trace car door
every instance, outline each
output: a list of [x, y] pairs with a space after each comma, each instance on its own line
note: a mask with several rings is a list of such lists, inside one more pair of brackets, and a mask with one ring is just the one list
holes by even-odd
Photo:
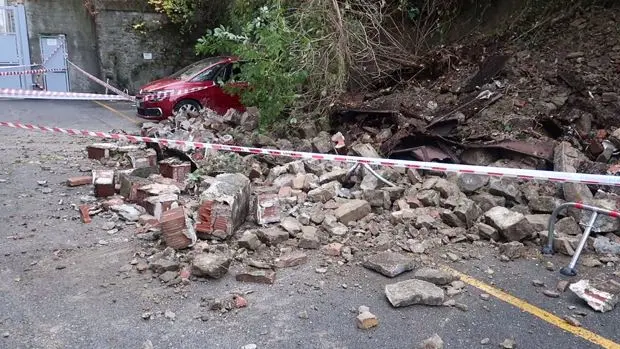
[[238, 94], [229, 92], [227, 88], [244, 88], [246, 84], [234, 80], [234, 76], [238, 75], [239, 71], [236, 64], [232, 63], [226, 63], [218, 73], [214, 79], [214, 86], [206, 90], [206, 94], [203, 105], [213, 110], [219, 114], [225, 114], [230, 109], [234, 109], [243, 112], [245, 109]]

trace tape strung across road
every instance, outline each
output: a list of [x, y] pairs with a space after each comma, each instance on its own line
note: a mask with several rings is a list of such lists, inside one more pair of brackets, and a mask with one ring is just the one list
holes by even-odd
[[201, 149], [211, 149], [219, 151], [228, 151], [232, 152], [287, 157], [295, 159], [309, 159], [360, 164], [417, 169], [448, 173], [474, 174], [495, 177], [506, 177], [527, 180], [539, 180], [563, 183], [567, 182], [585, 184], [620, 186], [620, 176], [616, 176], [589, 174], [561, 172], [478, 166], [414, 161], [325, 154], [268, 149], [188, 141], [163, 139], [85, 130], [69, 129], [0, 121], [0, 127], [6, 127], [34, 131], [51, 132], [99, 138], [128, 141], [133, 142], [158, 143], [166, 146], [176, 145]]
[[0, 71], [0, 76], [7, 76], [26, 75], [36, 75], [48, 73], [53, 72], [65, 72], [66, 70], [62, 68], [56, 68], [52, 69], [38, 69], [34, 70], [12, 71]]
[[127, 97], [116, 95], [107, 95], [103, 94], [81, 93], [69, 92], [47, 91], [27, 90], [19, 89], [10, 89], [4, 88], [0, 90], [0, 98], [19, 98], [42, 99], [72, 100], [119, 100], [126, 101]]
[[67, 59], [66, 61], [77, 70], [85, 75], [90, 79], [103, 86], [109, 89], [119, 95], [124, 97], [124, 99], [131, 101], [135, 101], [135, 97], [131, 96], [130, 95], [111, 85], [99, 79], [81, 68], [69, 60]]

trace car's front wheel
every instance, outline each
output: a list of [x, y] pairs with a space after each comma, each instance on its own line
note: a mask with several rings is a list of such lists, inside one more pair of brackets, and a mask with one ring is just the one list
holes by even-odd
[[193, 100], [182, 100], [174, 107], [174, 111], [175, 115], [181, 113], [185, 112], [188, 113], [196, 113], [200, 111], [201, 107], [201, 105], [197, 102]]

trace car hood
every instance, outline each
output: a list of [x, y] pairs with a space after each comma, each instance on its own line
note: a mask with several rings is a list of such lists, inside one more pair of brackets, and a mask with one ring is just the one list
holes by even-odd
[[175, 79], [165, 78], [163, 79], [156, 80], [145, 85], [140, 88], [141, 93], [146, 93], [159, 91], [164, 90], [177, 88], [183, 86], [186, 82], [181, 80]]

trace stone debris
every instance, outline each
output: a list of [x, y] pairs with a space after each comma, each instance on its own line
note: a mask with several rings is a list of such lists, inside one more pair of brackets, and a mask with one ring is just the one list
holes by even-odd
[[525, 247], [523, 243], [517, 241], [514, 241], [500, 245], [500, 253], [506, 256], [511, 260], [519, 259], [523, 256], [525, 249]]
[[370, 312], [369, 308], [365, 306], [360, 306], [358, 310], [358, 314], [356, 318], [357, 327], [364, 330], [372, 328], [378, 326], [379, 324], [378, 320], [376, 316]]
[[433, 336], [429, 338], [422, 341], [418, 347], [420, 349], [443, 349], [444, 347], [444, 343], [442, 339], [438, 334], [434, 334]]
[[524, 215], [520, 213], [512, 211], [504, 207], [500, 207], [498, 206], [491, 209], [484, 214], [488, 224], [496, 228], [503, 237], [509, 241], [520, 241], [529, 236], [533, 233], [531, 226]]
[[370, 256], [364, 261], [363, 266], [391, 278], [411, 270], [415, 269], [415, 262], [411, 259], [399, 253], [387, 251]]
[[300, 251], [293, 251], [286, 253], [281, 256], [275, 260], [275, 266], [278, 268], [285, 268], [298, 266], [306, 263], [308, 259], [307, 255]]
[[444, 290], [429, 282], [424, 281], [422, 280], [413, 279], [392, 284], [385, 285], [385, 294], [392, 306], [397, 307], [409, 306], [417, 304], [435, 306], [443, 305], [445, 295]]
[[620, 299], [620, 283], [612, 280], [605, 282], [590, 283], [592, 282], [589, 280], [585, 279], [571, 284], [569, 288], [575, 295], [587, 302], [588, 305], [595, 310], [601, 312], [607, 312], [613, 310]]
[[581, 323], [575, 318], [571, 316], [564, 316], [562, 319], [566, 322], [572, 326], [579, 327], [581, 327]]
[[420, 280], [426, 281], [439, 286], [447, 285], [459, 279], [457, 276], [450, 272], [438, 269], [426, 268], [421, 268], [416, 270], [414, 274], [414, 278]]
[[353, 221], [357, 221], [363, 218], [368, 215], [371, 211], [370, 205], [367, 201], [363, 200], [351, 200], [341, 205], [336, 209], [335, 214], [336, 218], [345, 225]]
[[193, 258], [191, 270], [192, 275], [200, 277], [208, 277], [217, 279], [223, 277], [227, 272], [232, 260], [227, 256], [219, 254], [207, 253], [202, 253]]
[[500, 343], [500, 347], [504, 349], [512, 349], [516, 348], [516, 341], [513, 339], [505, 339], [504, 341]]
[[244, 271], [239, 273], [235, 277], [237, 281], [243, 282], [252, 283], [273, 284], [275, 281], [276, 273], [272, 270], [258, 269], [248, 268]]

